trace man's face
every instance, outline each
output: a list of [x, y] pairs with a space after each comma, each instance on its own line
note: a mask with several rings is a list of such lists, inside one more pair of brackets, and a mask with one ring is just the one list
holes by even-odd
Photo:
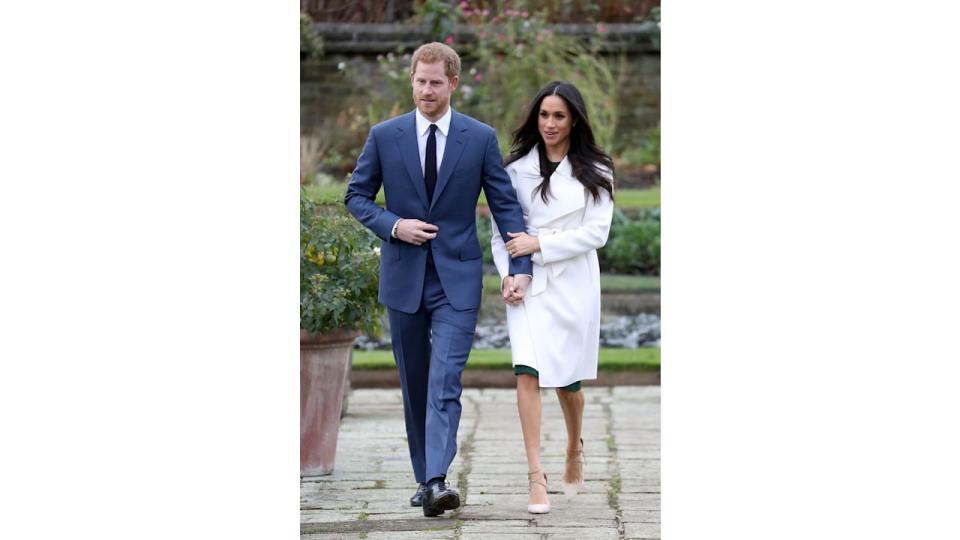
[[413, 98], [417, 107], [424, 116], [432, 121], [438, 120], [447, 110], [451, 95], [456, 88], [459, 80], [458, 75], [449, 80], [444, 72], [444, 65], [442, 61], [431, 63], [426, 63], [419, 61], [411, 78]]

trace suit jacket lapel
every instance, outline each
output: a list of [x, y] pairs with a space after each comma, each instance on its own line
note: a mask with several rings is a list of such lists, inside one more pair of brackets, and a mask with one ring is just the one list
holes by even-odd
[[431, 205], [436, 202], [447, 184], [452, 174], [453, 169], [461, 156], [465, 146], [465, 133], [467, 130], [465, 122], [460, 121], [460, 115], [454, 111], [451, 111], [451, 120], [443, 156], [438, 174], [437, 184]]
[[404, 127], [399, 128], [396, 137], [399, 152], [402, 157], [405, 166], [410, 180], [420, 199], [423, 203], [425, 207], [429, 207], [427, 197], [425, 183], [419, 160], [419, 151], [416, 130], [416, 126], [415, 113], [409, 113], [409, 117], [404, 123]]

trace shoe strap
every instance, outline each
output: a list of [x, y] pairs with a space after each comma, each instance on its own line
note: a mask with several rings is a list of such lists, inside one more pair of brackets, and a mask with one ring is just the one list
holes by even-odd
[[[542, 486], [546, 489], [547, 487], [547, 477], [545, 473], [544, 474], [541, 468], [537, 470], [528, 473], [528, 481], [531, 487], [534, 484], [538, 484]], [[543, 480], [540, 480], [537, 476], [535, 479], [534, 475], [541, 475], [542, 473]]]
[[585, 464], [584, 445], [582, 437], [580, 440], [580, 449], [577, 453], [575, 458], [571, 460], [569, 458], [565, 461], [569, 462], [573, 462], [581, 464]]

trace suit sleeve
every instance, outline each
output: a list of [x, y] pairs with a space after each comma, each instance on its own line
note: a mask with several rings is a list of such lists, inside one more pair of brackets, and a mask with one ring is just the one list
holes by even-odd
[[[482, 184], [492, 216], [495, 237], [499, 235], [502, 248], [503, 237], [507, 237], [507, 232], [525, 232], [526, 228], [523, 217], [522, 210], [509, 176], [502, 165], [502, 159], [496, 137], [495, 132], [491, 130], [487, 142], [483, 163]], [[498, 264], [498, 270], [501, 274], [501, 279], [506, 275], [527, 274], [532, 276], [532, 264], [531, 259], [528, 255], [513, 259], [508, 257], [507, 271], [505, 275]], [[494, 250], [494, 259], [496, 264], [497, 256]], [[507, 254], [504, 248], [503, 254]]]
[[614, 205], [607, 190], [600, 190], [600, 201], [595, 201], [592, 195], [586, 194], [589, 199], [585, 207], [583, 219], [579, 227], [548, 235], [539, 236], [540, 251], [532, 255], [537, 264], [547, 264], [578, 256], [604, 246], [608, 237], [613, 215]]
[[374, 130], [371, 129], [347, 188], [345, 196], [345, 204], [349, 212], [359, 221], [382, 239], [389, 242], [400, 242], [391, 236], [393, 226], [400, 217], [376, 204], [376, 196], [382, 185], [383, 179]]

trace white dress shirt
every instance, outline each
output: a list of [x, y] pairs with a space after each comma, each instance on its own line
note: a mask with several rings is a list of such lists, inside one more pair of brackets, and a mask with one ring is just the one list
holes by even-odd
[[[432, 123], [417, 108], [415, 112], [416, 126], [416, 130], [421, 171], [425, 174], [425, 164], [426, 146], [429, 133], [429, 127]], [[451, 119], [451, 107], [448, 106], [447, 110], [441, 118], [436, 123], [438, 128], [435, 134], [437, 155], [436, 158], [438, 177], [446, 141]], [[399, 218], [395, 223], [391, 234], [395, 239], [398, 225], [401, 220]]]
[[435, 135], [437, 156], [436, 155], [437, 172], [439, 172], [451, 119], [451, 107], [448, 106], [447, 110], [441, 118], [435, 122], [428, 120], [417, 108], [415, 113], [418, 147], [421, 167], [421, 171], [425, 173], [425, 162], [426, 146], [429, 133], [429, 126], [434, 122], [438, 127]]

